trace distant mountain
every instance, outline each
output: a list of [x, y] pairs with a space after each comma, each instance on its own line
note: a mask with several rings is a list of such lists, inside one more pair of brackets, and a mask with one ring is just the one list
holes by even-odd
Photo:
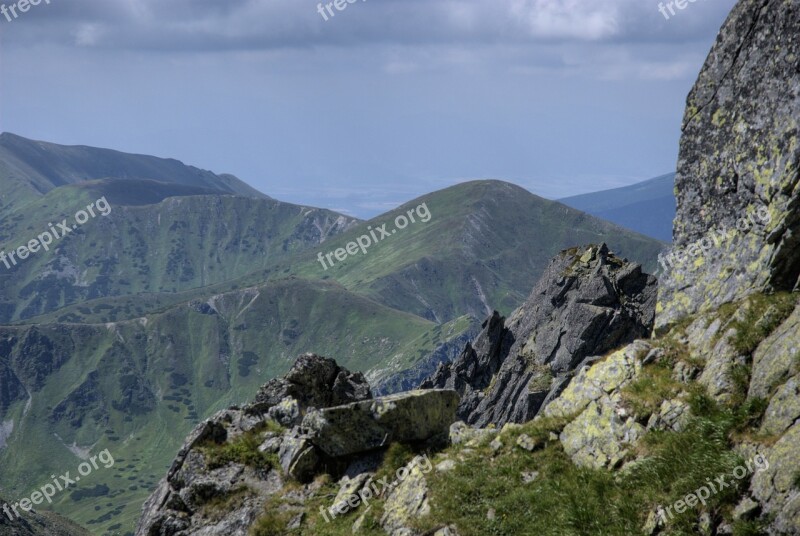
[[[41, 250], [15, 265], [0, 264], [0, 323], [19, 321], [92, 299], [149, 293], [169, 293], [195, 289], [231, 280], [266, 267], [282, 256], [317, 247], [330, 237], [354, 225], [358, 220], [330, 211], [284, 203], [272, 199], [223, 195], [205, 188], [135, 179], [119, 181], [105, 179], [60, 187], [0, 218], [0, 244], [6, 253], [48, 231], [50, 222], [74, 221], [75, 212], [105, 195], [110, 207], [108, 216], [98, 215], [54, 242], [49, 252]], [[0, 189], [9, 184], [0, 176]]]
[[1, 133], [0, 138], [0, 182], [3, 186], [1, 212], [13, 206], [18, 209], [21, 204], [42, 196], [54, 189], [66, 185], [101, 179], [124, 180], [130, 179], [147, 180], [204, 189], [220, 193], [260, 198], [268, 197], [230, 174], [219, 175], [184, 164], [177, 160], [122, 153], [118, 151], [82, 146], [67, 146], [32, 140], [10, 133]]
[[[446, 322], [464, 313], [481, 319], [495, 309], [507, 313], [519, 306], [552, 257], [562, 250], [574, 245], [605, 242], [618, 254], [643, 264], [647, 269], [654, 270], [656, 256], [663, 246], [659, 242], [558, 203], [537, 196], [516, 185], [499, 181], [474, 181], [461, 184], [423, 196], [372, 220], [358, 223], [317, 250], [304, 252], [292, 259], [279, 259], [274, 271], [280, 274], [286, 271], [308, 278], [325, 277], [337, 280], [345, 287], [387, 305], [439, 322]], [[353, 255], [324, 272], [316, 254], [340, 248], [384, 224], [391, 230], [396, 219], [423, 204], [431, 213], [430, 222], [413, 224], [371, 247], [367, 254]]]
[[586, 194], [560, 199], [561, 203], [614, 223], [626, 228], [665, 242], [672, 242], [672, 226], [676, 211], [676, 202], [674, 192], [675, 173], [665, 175], [626, 187]]

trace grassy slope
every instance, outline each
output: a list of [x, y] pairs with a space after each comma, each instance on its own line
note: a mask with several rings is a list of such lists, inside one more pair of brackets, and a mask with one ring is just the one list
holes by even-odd
[[0, 264], [0, 287], [3, 297], [0, 306], [0, 320], [7, 322], [24, 319], [95, 298], [143, 293], [169, 293], [202, 287], [229, 280], [264, 267], [280, 258], [314, 246], [354, 221], [329, 211], [307, 208], [271, 200], [226, 196], [193, 196], [168, 198], [155, 205], [126, 206], [121, 203], [138, 204], [142, 199], [119, 193], [106, 182], [60, 188], [16, 211], [0, 222], [0, 241], [6, 251], [23, 244], [48, 229], [48, 222], [59, 222], [66, 217], [71, 224], [74, 213], [105, 194], [113, 208], [108, 216], [98, 216], [56, 242], [49, 252], [39, 251], [10, 270]]
[[[285, 372], [299, 353], [310, 351], [333, 356], [351, 370], [366, 370], [385, 363], [405, 364], [430, 351], [461, 325], [461, 320], [444, 327], [408, 314], [395, 311], [349, 292], [334, 283], [290, 279], [213, 297], [209, 301], [217, 313], [199, 303], [184, 304], [148, 318], [106, 325], [49, 325], [0, 328], [0, 339], [13, 341], [7, 349], [8, 360], [0, 359], [0, 369], [10, 366], [33, 396], [26, 414], [26, 397], [13, 400], [4, 420], [15, 420], [15, 430], [8, 448], [0, 451], [0, 471], [6, 496], [22, 497], [30, 493], [32, 483], [47, 483], [47, 475], [77, 467], [79, 461], [64, 445], [94, 446], [93, 453], [108, 448], [118, 463], [111, 469], [96, 471], [76, 490], [82, 494], [96, 490], [102, 497], [61, 494], [57, 509], [98, 532], [120, 524], [128, 530], [137, 519], [141, 503], [164, 472], [192, 425], [216, 410], [251, 399], [262, 382]], [[50, 347], [66, 353], [55, 356]]]
[[[441, 322], [450, 321], [466, 313], [481, 318], [493, 308], [507, 314], [522, 302], [550, 259], [558, 252], [571, 246], [605, 241], [619, 254], [644, 263], [646, 268], [655, 269], [655, 259], [662, 246], [659, 242], [627, 231], [559, 204], [539, 198], [513, 185], [495, 181], [479, 181], [455, 186], [420, 198], [369, 222], [363, 222], [323, 243], [286, 256], [280, 252], [262, 261], [265, 268], [236, 279], [201, 288], [185, 290], [179, 294], [151, 293], [142, 295], [102, 298], [66, 308], [35, 320], [85, 322], [110, 321], [136, 317], [183, 301], [233, 289], [261, 284], [265, 280], [281, 278], [291, 274], [308, 279], [334, 279], [349, 289], [394, 308]], [[396, 216], [416, 207], [424, 202], [433, 216], [428, 223], [417, 222], [370, 247], [366, 255], [359, 253], [325, 271], [317, 259], [318, 253], [327, 254], [386, 222], [391, 230]], [[233, 267], [248, 265], [244, 260]]]
[[[309, 278], [329, 277], [338, 281], [351, 290], [364, 294], [392, 307], [442, 322], [467, 313], [482, 317], [493, 309], [508, 313], [521, 303], [553, 256], [565, 248], [592, 243], [607, 242], [614, 251], [654, 269], [657, 255], [663, 246], [660, 242], [628, 231], [555, 202], [547, 201], [511, 184], [497, 181], [477, 181], [459, 185], [421, 197], [371, 221], [361, 223], [315, 250], [302, 253], [292, 260], [281, 260], [269, 270], [274, 274], [292, 273]], [[416, 207], [424, 202], [433, 216], [429, 222], [412, 224], [369, 249], [366, 255], [359, 253], [325, 271], [317, 259], [318, 252], [327, 253], [345, 245], [384, 223], [392, 230], [396, 216]]]

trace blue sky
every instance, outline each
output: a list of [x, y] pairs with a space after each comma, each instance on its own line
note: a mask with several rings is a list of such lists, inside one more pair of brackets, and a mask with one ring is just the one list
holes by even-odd
[[373, 216], [419, 195], [467, 180], [489, 178], [512, 181], [548, 199], [627, 185], [675, 170], [684, 101], [734, 0], [697, 0], [666, 20], [654, 0], [369, 0], [353, 3], [325, 22], [315, 0], [52, 0], [34, 7], [10, 22], [0, 17], [0, 130], [58, 143], [91, 145], [174, 158], [212, 171], [232, 173], [264, 192], [282, 200], [331, 208], [361, 217]]

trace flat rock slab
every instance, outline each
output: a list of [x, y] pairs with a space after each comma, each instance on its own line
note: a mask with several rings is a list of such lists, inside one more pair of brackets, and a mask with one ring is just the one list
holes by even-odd
[[450, 390], [418, 390], [371, 400], [367, 400], [330, 408], [310, 411], [303, 420], [302, 428], [315, 446], [330, 457], [340, 458], [389, 446], [392, 442], [415, 443], [448, 436], [450, 425], [456, 421], [456, 412], [459, 402], [458, 392]]

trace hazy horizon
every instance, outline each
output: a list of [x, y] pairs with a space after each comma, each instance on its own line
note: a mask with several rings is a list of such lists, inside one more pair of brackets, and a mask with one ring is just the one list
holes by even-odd
[[444, 0], [389, 0], [356, 3], [325, 21], [314, 2], [238, 0], [226, 3], [177, 1], [162, 5], [150, 0], [78, 0], [68, 3], [40, 4], [13, 21], [0, 20], [0, 130], [65, 145], [86, 145], [175, 159], [218, 173], [230, 173], [270, 196], [367, 218], [428, 192], [468, 180], [493, 179], [508, 181], [551, 199], [625, 186], [674, 171], [685, 98], [733, 1], [694, 4], [667, 20], [655, 3], [627, 0], [598, 3], [581, 0], [476, 0], [460, 4]]

